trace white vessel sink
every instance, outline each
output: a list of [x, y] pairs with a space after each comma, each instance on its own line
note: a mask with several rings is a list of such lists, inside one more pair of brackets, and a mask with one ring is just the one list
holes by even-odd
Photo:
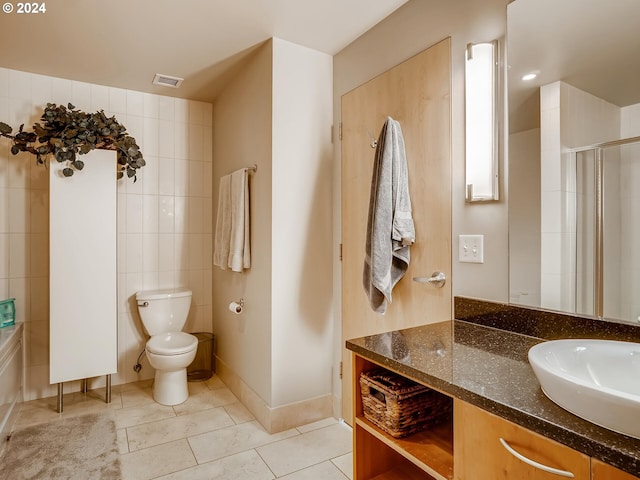
[[603, 340], [580, 340], [568, 339], [548, 341], [536, 345], [529, 350], [528, 358], [546, 396], [561, 407], [586, 420], [611, 430], [640, 439], [640, 344], [628, 342]]

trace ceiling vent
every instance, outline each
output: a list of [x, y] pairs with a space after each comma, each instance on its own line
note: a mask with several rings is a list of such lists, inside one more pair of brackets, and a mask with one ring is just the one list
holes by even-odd
[[152, 84], [156, 85], [165, 86], [167, 87], [178, 88], [182, 83], [184, 79], [176, 77], [160, 74], [155, 74]]

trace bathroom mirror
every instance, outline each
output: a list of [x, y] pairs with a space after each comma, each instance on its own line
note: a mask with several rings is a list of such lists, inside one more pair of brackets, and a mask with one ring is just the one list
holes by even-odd
[[[635, 192], [640, 176], [640, 38], [638, 31], [640, 3], [636, 0], [516, 0], [507, 6], [507, 42], [509, 126], [509, 227], [510, 303], [634, 322], [640, 317], [640, 297], [636, 294], [640, 281], [640, 252], [635, 251], [640, 242], [640, 193]], [[527, 73], [536, 78], [522, 80]]]

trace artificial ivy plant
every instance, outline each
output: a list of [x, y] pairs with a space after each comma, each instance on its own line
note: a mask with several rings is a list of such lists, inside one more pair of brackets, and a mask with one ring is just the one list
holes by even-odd
[[35, 154], [37, 164], [44, 164], [49, 154], [53, 154], [57, 162], [66, 164], [62, 174], [67, 177], [84, 168], [84, 162], [78, 157], [95, 149], [116, 150], [118, 167], [117, 174], [118, 179], [126, 175], [136, 181], [137, 170], [146, 164], [136, 140], [126, 133], [126, 128], [113, 117], [107, 117], [102, 110], [92, 114], [83, 112], [70, 103], [66, 106], [48, 103], [41, 118], [42, 123], [35, 123], [32, 131], [24, 131], [24, 125], [20, 126], [17, 134], [12, 134], [12, 127], [0, 121], [0, 135], [12, 140], [11, 152], [14, 156], [23, 151]]

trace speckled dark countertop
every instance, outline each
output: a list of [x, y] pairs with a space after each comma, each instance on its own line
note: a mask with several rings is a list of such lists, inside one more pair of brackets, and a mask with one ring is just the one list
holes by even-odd
[[447, 394], [465, 401], [634, 475], [640, 476], [640, 440], [618, 434], [585, 421], [557, 406], [544, 395], [527, 359], [527, 353], [530, 347], [545, 340], [466, 321], [455, 320], [349, 340], [346, 347], [361, 356]]

